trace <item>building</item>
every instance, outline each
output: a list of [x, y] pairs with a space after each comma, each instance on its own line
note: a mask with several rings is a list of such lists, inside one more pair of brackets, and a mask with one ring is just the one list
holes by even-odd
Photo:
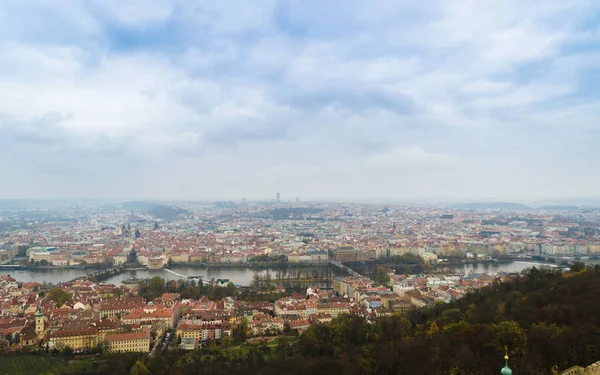
[[253, 335], [272, 334], [282, 332], [284, 327], [284, 323], [283, 319], [279, 318], [272, 318], [266, 317], [263, 319], [255, 319], [249, 322], [248, 326]]
[[39, 306], [37, 311], [35, 315], [35, 332], [38, 338], [39, 339], [44, 338], [43, 337], [46, 333], [48, 329], [48, 325], [46, 317], [42, 314], [41, 310], [41, 306]]
[[198, 348], [198, 339], [194, 337], [185, 337], [187, 338], [182, 338], [181, 343], [181, 348], [185, 350], [194, 350]]
[[134, 309], [122, 318], [122, 323], [129, 325], [149, 322], [158, 323], [165, 327], [172, 328], [175, 324], [177, 315], [173, 309], [155, 306], [146, 306], [144, 307]]
[[347, 302], [329, 302], [325, 303], [321, 303], [317, 304], [318, 313], [323, 313], [331, 315], [334, 318], [342, 314], [346, 314], [350, 313], [350, 304]]
[[289, 317], [306, 318], [307, 314], [305, 302], [291, 301], [276, 301], [274, 311], [275, 316], [284, 317]]
[[58, 330], [51, 334], [48, 342], [49, 348], [61, 350], [68, 346], [69, 347], [76, 351], [92, 349], [98, 345], [98, 334], [97, 330], [93, 325], [88, 328]]
[[104, 347], [107, 352], [112, 353], [137, 352], [149, 352], [151, 339], [150, 332], [149, 330], [143, 330], [139, 332], [135, 332], [116, 334], [111, 334], [107, 335], [104, 341]]
[[152, 258], [148, 258], [148, 268], [151, 269], [159, 269], [163, 268], [164, 264], [164, 260], [163, 257], [150, 257]]
[[102, 318], [108, 318], [120, 316], [124, 316], [132, 311], [136, 308], [145, 306], [144, 298], [140, 297], [133, 297], [131, 298], [115, 298], [109, 299], [103, 302], [100, 307], [99, 311]]
[[95, 325], [98, 331], [98, 341], [100, 342], [104, 341], [105, 337], [109, 334], [119, 333], [125, 329], [121, 326], [119, 320], [115, 318], [108, 319], [104, 319], [99, 321], [95, 323]]
[[42, 252], [33, 252], [29, 253], [29, 260], [32, 261], [36, 262], [40, 262], [44, 260], [48, 262], [50, 262], [50, 257], [51, 253], [49, 252], [44, 251]]
[[215, 323], [211, 322], [202, 322], [198, 324], [180, 324], [177, 328], [177, 334], [182, 340], [192, 338], [197, 339], [198, 341], [221, 340], [226, 335], [231, 335], [231, 324], [224, 322]]
[[592, 364], [584, 368], [585, 367], [578, 366], [574, 366], [568, 369], [561, 372], [560, 375], [600, 375], [600, 361], [597, 362]]
[[140, 290], [145, 284], [145, 280], [144, 279], [134, 278], [128, 278], [130, 279], [123, 280], [121, 283], [122, 288], [132, 292], [136, 292]]
[[117, 267], [127, 262], [128, 258], [126, 254], [121, 254], [114, 257], [113, 258], [113, 266]]
[[369, 252], [358, 249], [356, 249], [351, 245], [342, 245], [338, 249], [334, 251], [334, 260], [341, 263], [346, 262], [350, 262], [365, 261], [369, 260], [370, 256]]
[[30, 326], [27, 326], [22, 329], [21, 328], [20, 337], [20, 341], [21, 345], [25, 348], [33, 348], [38, 341], [38, 337], [36, 334], [34, 329]]
[[329, 260], [328, 254], [324, 251], [320, 250], [315, 252], [314, 251], [311, 255], [313, 264], [314, 263], [327, 263]]
[[291, 320], [287, 322], [290, 328], [290, 329], [297, 330], [307, 330], [310, 325], [309, 321], [305, 319], [298, 319], [294, 320]]

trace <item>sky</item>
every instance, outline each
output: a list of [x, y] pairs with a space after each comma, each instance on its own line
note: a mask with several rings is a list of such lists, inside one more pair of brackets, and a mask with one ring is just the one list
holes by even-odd
[[217, 1], [119, 0], [3, 0], [0, 6], [0, 198], [271, 199], [279, 191], [283, 200], [368, 200], [372, 201], [481, 200], [550, 200], [600, 196], [600, 2], [587, 0], [431, 0], [427, 1], [379, 0], [221, 0]]

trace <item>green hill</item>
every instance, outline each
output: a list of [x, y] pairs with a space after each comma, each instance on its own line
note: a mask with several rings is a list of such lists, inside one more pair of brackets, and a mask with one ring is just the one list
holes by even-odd
[[510, 283], [496, 283], [489, 287], [470, 294], [465, 298], [450, 304], [439, 304], [433, 308], [414, 310], [407, 314], [380, 318], [372, 324], [357, 316], [341, 316], [327, 325], [311, 326], [298, 340], [281, 343], [273, 352], [257, 347], [248, 349], [242, 357], [232, 357], [207, 352], [190, 362], [172, 359], [173, 364], [167, 373], [207, 373], [209, 366], [211, 374], [355, 374], [460, 374], [464, 375], [495, 374], [504, 366], [504, 350], [508, 348], [509, 364], [514, 374], [523, 375], [552, 374], [553, 369], [565, 369], [575, 365], [588, 365], [600, 359], [600, 289], [600, 267], [575, 273], [561, 274], [555, 271], [534, 269]]

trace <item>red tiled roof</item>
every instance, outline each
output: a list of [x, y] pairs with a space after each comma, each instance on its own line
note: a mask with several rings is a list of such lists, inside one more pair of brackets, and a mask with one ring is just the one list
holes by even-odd
[[77, 329], [61, 330], [57, 331], [52, 334], [51, 333], [51, 337], [64, 337], [73, 336], [88, 335], [92, 335], [97, 333], [96, 327], [92, 327], [90, 328]]
[[106, 336], [105, 341], [110, 342], [122, 341], [126, 341], [146, 339], [150, 339], [150, 332], [147, 330], [143, 330], [139, 332], [124, 333], [120, 334], [110, 334]]

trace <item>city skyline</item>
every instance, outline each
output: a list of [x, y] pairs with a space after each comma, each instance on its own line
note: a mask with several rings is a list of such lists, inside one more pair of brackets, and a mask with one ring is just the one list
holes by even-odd
[[586, 1], [480, 1], [434, 2], [382, 1], [375, 7], [364, 1], [304, 2], [267, 0], [256, 3], [229, 1], [198, 5], [174, 1], [66, 1], [43, 5], [29, 1], [7, 2], [0, 13], [0, 198], [80, 198], [170, 200], [209, 200], [274, 199], [279, 191], [282, 201], [313, 200], [395, 202], [553, 201], [567, 203], [599, 198], [595, 188], [600, 182], [596, 161], [600, 159], [598, 113], [598, 6]]

